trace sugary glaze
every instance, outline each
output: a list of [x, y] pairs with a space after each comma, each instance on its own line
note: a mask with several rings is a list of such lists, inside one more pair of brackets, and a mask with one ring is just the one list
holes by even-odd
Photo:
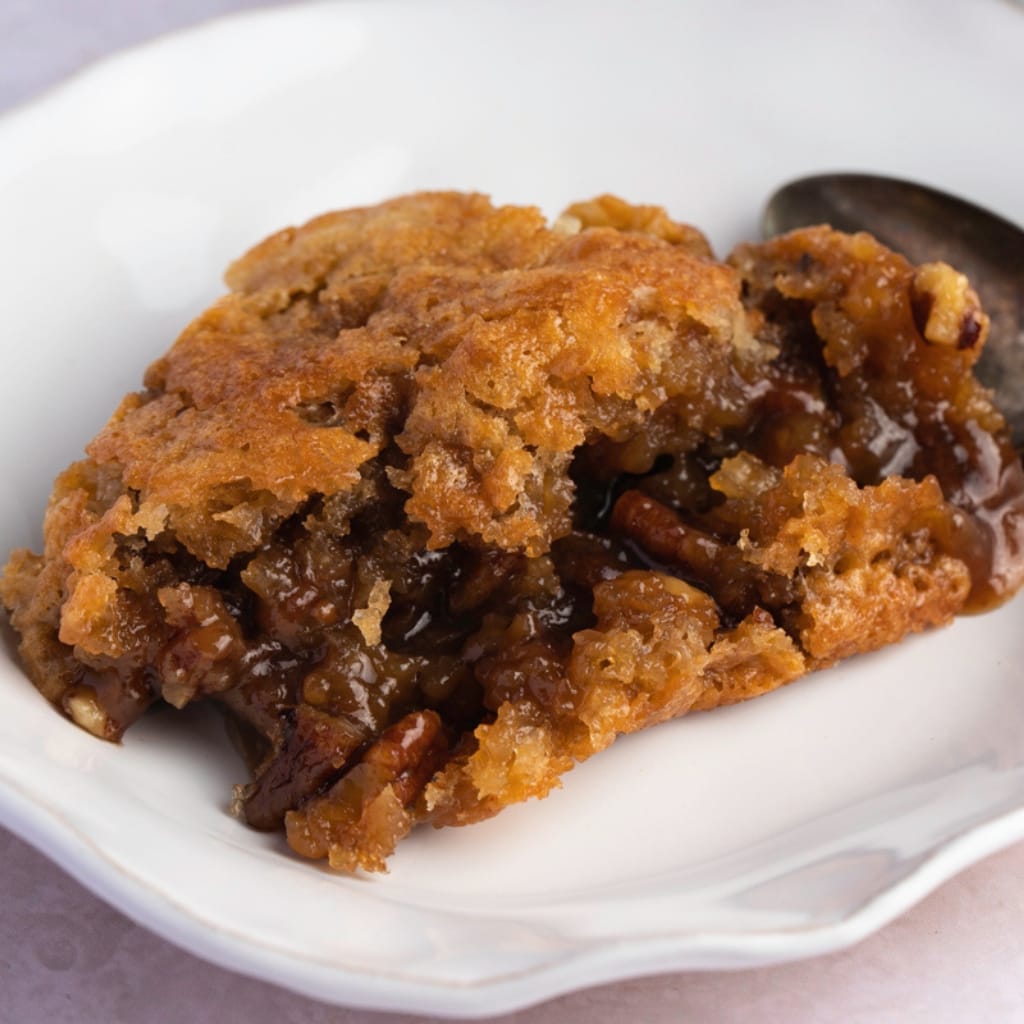
[[915, 268], [868, 237], [815, 228], [737, 250], [726, 264], [715, 261], [699, 231], [608, 196], [572, 207], [550, 228], [533, 208], [495, 208], [481, 195], [410, 195], [372, 208], [334, 213], [268, 238], [228, 270], [229, 293], [190, 325], [77, 462], [58, 478], [46, 517], [44, 553], [14, 552], [0, 587], [33, 682], [66, 715], [98, 736], [115, 741], [154, 702], [218, 701], [254, 772], [234, 806], [256, 828], [284, 828], [294, 850], [343, 870], [377, 870], [416, 821], [461, 825], [550, 790], [563, 772], [626, 733], [686, 712], [759, 696], [812, 670], [1006, 599], [1024, 574], [1024, 476], [1000, 415], [970, 372], [987, 334], [987, 320], [963, 277], [941, 263]]

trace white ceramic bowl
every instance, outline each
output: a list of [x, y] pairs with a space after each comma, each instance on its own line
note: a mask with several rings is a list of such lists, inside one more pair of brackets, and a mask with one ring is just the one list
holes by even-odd
[[[270, 230], [319, 212], [425, 187], [473, 188], [556, 212], [569, 201], [607, 190], [658, 203], [704, 227], [721, 250], [755, 231], [761, 199], [784, 179], [825, 169], [868, 169], [933, 182], [1024, 221], [1024, 141], [1019, 124], [1024, 15], [1004, 0], [959, 4], [817, 3], [403, 3], [378, 0], [291, 7], [213, 23], [111, 59], [0, 122], [0, 280], [4, 281], [0, 549], [39, 542], [38, 524], [50, 483], [190, 317], [215, 296], [225, 263]], [[1020, 698], [1024, 606], [1021, 602], [800, 682], [768, 698], [633, 735], [572, 773], [559, 793], [468, 830], [421, 831], [399, 849], [390, 875], [369, 880], [333, 876], [288, 854], [279, 839], [249, 831], [226, 814], [230, 784], [245, 777], [211, 716], [156, 714], [132, 730], [122, 748], [101, 744], [60, 719], [25, 681], [8, 647], [0, 659], [0, 819], [136, 920], [208, 959], [335, 1002], [473, 1017], [512, 1009], [579, 986], [660, 970], [758, 965], [840, 949], [882, 925], [959, 868], [1024, 835], [1024, 703]]]

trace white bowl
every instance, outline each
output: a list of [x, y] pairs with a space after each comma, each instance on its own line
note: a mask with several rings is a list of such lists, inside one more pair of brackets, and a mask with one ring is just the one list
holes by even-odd
[[[474, 188], [557, 212], [567, 202], [606, 190], [657, 203], [705, 228], [720, 249], [755, 233], [760, 201], [783, 180], [824, 169], [868, 169], [933, 182], [1022, 221], [1019, 54], [1024, 51], [1024, 16], [1001, 0], [938, 9], [928, 4], [556, 3], [371, 2], [290, 7], [216, 22], [108, 60], [0, 122], [0, 278], [4, 283], [0, 550], [37, 542], [48, 485], [193, 314], [217, 294], [221, 268], [265, 232], [317, 213], [424, 187]], [[0, 819], [136, 920], [208, 959], [337, 1003], [470, 1016], [506, 1011], [581, 986], [655, 971], [764, 964], [840, 949], [882, 925], [960, 868], [1024, 835], [1024, 704], [1019, 697], [1022, 602], [804, 680], [752, 704], [685, 719], [627, 739], [570, 774], [560, 792], [467, 830], [422, 830], [401, 846], [387, 877], [339, 878], [289, 855], [280, 839], [250, 831], [226, 814], [231, 783], [245, 778], [211, 715], [152, 715], [117, 748], [95, 741], [54, 714], [23, 677], [9, 645], [0, 658]]]

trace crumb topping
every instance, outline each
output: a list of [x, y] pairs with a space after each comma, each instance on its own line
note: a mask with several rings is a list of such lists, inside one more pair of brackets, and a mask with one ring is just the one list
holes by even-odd
[[0, 583], [27, 669], [39, 690], [76, 724], [114, 741], [155, 702], [215, 701], [253, 772], [232, 806], [254, 828], [283, 829], [293, 850], [343, 870], [379, 870], [415, 823], [466, 824], [550, 791], [564, 772], [625, 734], [681, 714], [760, 696], [814, 670], [1006, 599], [1024, 580], [1024, 475], [1000, 414], [972, 374], [989, 325], [966, 278], [941, 263], [916, 268], [869, 237], [813, 228], [740, 248], [719, 263], [700, 232], [654, 208], [607, 196], [572, 206], [550, 226], [535, 208], [496, 207], [479, 194], [427, 193], [328, 215], [269, 237], [228, 269], [229, 292], [192, 323], [56, 484], [45, 517], [43, 554], [15, 551]]

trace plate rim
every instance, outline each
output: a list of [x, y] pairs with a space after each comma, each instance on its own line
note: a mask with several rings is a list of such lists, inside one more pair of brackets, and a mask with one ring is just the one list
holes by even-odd
[[[0, 823], [113, 908], [183, 950], [219, 966], [330, 1004], [394, 1012], [443, 1012], [461, 1019], [478, 1019], [521, 1010], [579, 989], [662, 973], [765, 967], [845, 950], [890, 923], [960, 871], [1024, 838], [1024, 807], [990, 817], [931, 849], [908, 874], [832, 923], [753, 932], [726, 931], [636, 935], [594, 939], [581, 948], [520, 969], [459, 981], [402, 974], [332, 961], [320, 961], [256, 941], [243, 932], [203, 918], [164, 889], [151, 886], [74, 824], [49, 799], [30, 794], [21, 783], [0, 773]], [[727, 952], [731, 963], [721, 963]]]

